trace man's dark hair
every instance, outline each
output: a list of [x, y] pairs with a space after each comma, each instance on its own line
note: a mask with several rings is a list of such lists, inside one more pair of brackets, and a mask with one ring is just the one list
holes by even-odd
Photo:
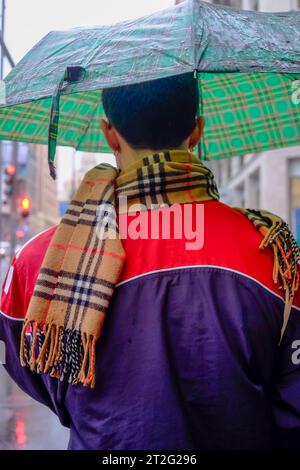
[[159, 150], [179, 147], [192, 131], [195, 126], [195, 119], [198, 107], [199, 96], [197, 79], [191, 73], [136, 84], [111, 88], [103, 90], [102, 97], [104, 110], [109, 121], [125, 140], [134, 148]]

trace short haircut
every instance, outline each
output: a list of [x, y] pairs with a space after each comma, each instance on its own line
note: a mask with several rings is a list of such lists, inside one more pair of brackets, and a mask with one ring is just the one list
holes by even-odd
[[199, 102], [198, 82], [192, 73], [188, 73], [136, 84], [104, 89], [102, 95], [102, 100], [105, 113], [109, 121], [131, 147], [138, 149], [149, 149], [158, 150], [178, 148], [194, 129]]

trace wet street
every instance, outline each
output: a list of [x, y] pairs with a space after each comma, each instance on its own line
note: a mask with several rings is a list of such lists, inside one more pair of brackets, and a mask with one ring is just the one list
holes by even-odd
[[66, 449], [68, 444], [68, 430], [61, 426], [56, 416], [44, 406], [36, 402], [23, 393], [9, 378], [5, 370], [0, 365], [0, 450], [45, 450]]
[[[11, 380], [2, 366], [0, 364], [0, 450], [56, 450], [66, 449], [68, 444], [68, 430], [60, 425], [58, 418], [49, 410], [44, 406], [33, 400], [18, 388]], [[7, 260], [3, 258], [0, 261], [0, 286], [1, 286], [9, 266]]]

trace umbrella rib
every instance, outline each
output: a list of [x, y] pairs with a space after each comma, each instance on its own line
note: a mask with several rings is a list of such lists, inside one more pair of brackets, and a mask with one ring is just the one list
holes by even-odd
[[193, 64], [190, 63], [174, 55], [164, 51], [156, 47], [152, 47], [151, 49], [173, 59], [174, 59], [184, 65], [186, 65], [192, 68], [193, 68]]
[[86, 126], [85, 130], [82, 134], [80, 139], [78, 143], [77, 142], [76, 150], [78, 150], [91, 125], [94, 118], [97, 112], [99, 105], [101, 102], [101, 92], [99, 92], [99, 97], [97, 101], [96, 99], [96, 104], [90, 120], [88, 122]]

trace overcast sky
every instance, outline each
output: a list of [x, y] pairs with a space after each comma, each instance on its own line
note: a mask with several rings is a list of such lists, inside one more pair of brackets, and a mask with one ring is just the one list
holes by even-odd
[[66, 29], [81, 26], [91, 26], [96, 25], [109, 24], [144, 15], [166, 8], [175, 4], [174, 0], [6, 0], [6, 41], [15, 61], [19, 61], [25, 53], [45, 35], [52, 30]]
[[[135, 18], [172, 6], [175, 2], [174, 0], [6, 0], [6, 13], [5, 40], [13, 58], [16, 63], [23, 57], [25, 53], [50, 31], [65, 29], [82, 26], [90, 26], [106, 24], [110, 24], [128, 19]], [[71, 178], [72, 170], [71, 162], [74, 154], [72, 149], [65, 148], [60, 150], [59, 158], [58, 179], [59, 193], [63, 189], [64, 181]], [[76, 161], [79, 165], [81, 156], [77, 154]]]

